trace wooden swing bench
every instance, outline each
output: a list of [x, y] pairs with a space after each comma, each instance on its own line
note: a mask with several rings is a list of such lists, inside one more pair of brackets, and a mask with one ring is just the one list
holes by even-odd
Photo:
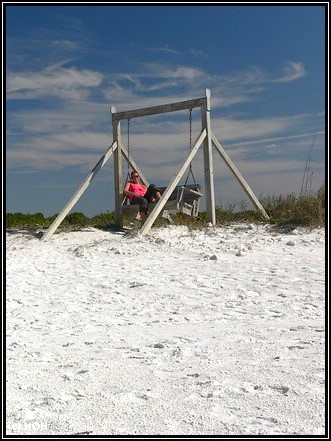
[[[179, 211], [190, 216], [194, 217], [198, 216], [199, 210], [200, 200], [203, 195], [201, 192], [201, 186], [198, 184], [191, 184], [189, 185], [180, 185], [176, 187], [165, 204], [160, 214], [162, 217], [167, 218], [171, 223], [172, 221], [169, 211], [174, 212]], [[139, 205], [137, 204], [130, 205], [127, 197], [125, 197], [122, 206], [123, 214], [132, 217], [137, 217], [139, 213]], [[148, 213], [151, 213], [157, 202], [148, 203]], [[158, 187], [162, 196], [167, 187]]]

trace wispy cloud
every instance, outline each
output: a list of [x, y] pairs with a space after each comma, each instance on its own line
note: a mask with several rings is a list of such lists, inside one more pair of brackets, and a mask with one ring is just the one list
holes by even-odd
[[95, 40], [89, 29], [78, 19], [67, 17], [52, 13], [52, 9], [49, 7], [49, 21], [53, 24], [47, 27], [39, 23], [32, 27], [24, 29], [24, 35], [20, 34], [19, 38], [8, 35], [6, 42], [6, 59], [7, 65], [11, 71], [20, 71], [29, 70], [35, 72], [38, 68], [42, 69], [50, 65], [62, 62], [65, 57], [76, 60], [92, 51], [95, 44]]
[[201, 49], [197, 49], [191, 48], [190, 51], [190, 55], [191, 53], [194, 57], [199, 58], [206, 58], [208, 57], [206, 53]]
[[[41, 169], [51, 167], [55, 163], [64, 167], [68, 165], [68, 154], [70, 158], [70, 165], [76, 160], [79, 167], [85, 165], [87, 171], [112, 142], [110, 115], [105, 106], [97, 104], [82, 111], [85, 106], [77, 103], [69, 108], [45, 112], [39, 111], [22, 111], [12, 114], [7, 141], [7, 159], [9, 168], [22, 164], [29, 164], [32, 169]], [[272, 150], [267, 147], [273, 144], [279, 146], [291, 145], [291, 149], [287, 148], [289, 154], [294, 154], [293, 146], [299, 138], [311, 136], [311, 132], [303, 134], [308, 121], [313, 121], [313, 115], [305, 115], [288, 116], [290, 117], [239, 120], [232, 118], [212, 118], [212, 130], [234, 160], [251, 160], [253, 154]], [[145, 165], [168, 162], [170, 157], [173, 162], [179, 164], [183, 159], [189, 144], [189, 120], [142, 120], [131, 122], [131, 149], [135, 156], [139, 151], [139, 157], [144, 157]], [[200, 119], [193, 121], [193, 142], [200, 130]], [[123, 123], [122, 129], [123, 143], [127, 143], [127, 125]], [[11, 133], [16, 134], [18, 130], [23, 130], [24, 136], [12, 137]], [[104, 123], [98, 128], [97, 121], [102, 119]], [[303, 144], [301, 154], [305, 155], [305, 144]], [[281, 151], [287, 158], [286, 149]], [[81, 156], [73, 153], [81, 151]], [[95, 152], [94, 161], [92, 152]]]
[[167, 46], [169, 45], [165, 45], [165, 46], [157, 48], [155, 49], [158, 51], [162, 52], [166, 52], [176, 54], [180, 54], [182, 53], [177, 50], [172, 49]]
[[217, 118], [213, 119], [214, 132], [223, 140], [232, 142], [235, 140], [239, 141], [240, 140], [245, 139], [246, 142], [253, 138], [259, 138], [273, 135], [281, 133], [286, 133], [301, 130], [310, 119], [312, 119], [312, 115], [305, 115], [299, 115], [278, 117], [247, 119], [223, 118]]
[[298, 62], [288, 61], [286, 65], [283, 68], [282, 75], [278, 78], [273, 79], [273, 82], [290, 82], [302, 77], [306, 75], [306, 71], [304, 66], [302, 62]]
[[[131, 44], [130, 46], [134, 48], [139, 49], [146, 51], [157, 52], [162, 53], [166, 53], [178, 55], [183, 55], [183, 52], [176, 49], [172, 48], [169, 47], [167, 43], [162, 46], [156, 47], [145, 46], [141, 46], [136, 44]], [[206, 52], [201, 49], [199, 49], [191, 48], [188, 53], [192, 55], [197, 58], [207, 58], [207, 56]]]
[[[185, 96], [200, 96], [207, 84], [213, 91], [213, 107], [225, 107], [254, 100], [268, 87], [277, 82], [282, 83], [293, 81], [305, 75], [304, 64], [292, 62], [283, 67], [281, 76], [275, 78], [268, 72], [257, 66], [251, 66], [246, 70], [225, 75], [211, 74], [201, 68], [185, 65], [158, 63], [149, 63], [141, 64], [135, 73], [117, 73], [105, 81], [105, 94], [107, 98], [114, 96], [119, 89], [124, 93], [124, 85], [130, 86], [127, 82], [130, 78], [132, 97], [134, 102], [134, 93], [141, 94], [145, 92], [157, 92], [178, 97]], [[126, 88], [124, 95], [126, 102], [131, 90], [129, 86], [129, 92]], [[155, 94], [156, 100], [160, 98]], [[110, 86], [106, 85], [108, 80]]]
[[105, 77], [102, 87], [104, 98], [124, 110], [137, 108], [141, 108], [142, 96], [144, 101], [144, 107], [151, 106], [156, 104], [174, 102], [189, 97], [193, 98], [202, 95], [209, 77], [203, 70], [195, 67], [180, 65], [153, 63], [145, 63], [139, 65], [136, 73], [126, 72], [113, 73]]
[[171, 48], [166, 44], [163, 46], [156, 47], [146, 46], [142, 46], [134, 44], [131, 44], [130, 46], [137, 49], [141, 49], [141, 50], [154, 52], [167, 53], [179, 55], [181, 54], [181, 52], [177, 50]]
[[63, 52], [75, 51], [79, 49], [79, 46], [77, 42], [72, 40], [66, 39], [61, 39], [59, 40], [54, 40], [50, 42], [50, 46], [57, 49], [61, 50], [63, 54]]
[[97, 87], [102, 83], [103, 77], [101, 73], [86, 69], [79, 70], [74, 67], [63, 67], [62, 64], [51, 65], [40, 71], [34, 72], [28, 71], [17, 73], [8, 71], [7, 78], [7, 99], [32, 99], [54, 96], [66, 99], [81, 99], [86, 97], [90, 88]]
[[[47, 40], [47, 47], [54, 51], [54, 61], [46, 66], [42, 63], [36, 63], [34, 69], [20, 63], [17, 56], [15, 66], [8, 65], [7, 82], [7, 100], [26, 99], [38, 99], [41, 105], [36, 109], [11, 111], [8, 125], [7, 146], [8, 168], [22, 169], [29, 165], [29, 170], [43, 170], [76, 166], [85, 172], [91, 168], [112, 142], [110, 105], [115, 105], [118, 111], [169, 103], [202, 96], [206, 85], [212, 90], [212, 105], [214, 110], [254, 100], [268, 87], [275, 83], [283, 83], [295, 80], [305, 75], [305, 68], [301, 62], [289, 62], [284, 66], [280, 75], [275, 77], [260, 66], [251, 66], [244, 70], [226, 75], [211, 73], [193, 64], [168, 62], [156, 63], [134, 63], [132, 69], [114, 72], [79, 68], [75, 58], [75, 52], [81, 52], [80, 40], [72, 40], [64, 34]], [[308, 116], [294, 115], [289, 117], [249, 119], [231, 117], [213, 118], [213, 131], [221, 142], [227, 144], [232, 158], [240, 163], [250, 161], [252, 153], [261, 150], [276, 150], [267, 147], [273, 144], [277, 145], [304, 129]], [[133, 135], [133, 142], [144, 160], [147, 175], [155, 173], [155, 165], [159, 163], [165, 164], [160, 171], [160, 178], [166, 179], [184, 158], [188, 141], [188, 124], [179, 118], [176, 122], [140, 122], [139, 129]], [[160, 53], [179, 54], [177, 50], [164, 45], [159, 47], [140, 48]], [[191, 49], [191, 56], [204, 57], [204, 52]], [[43, 103], [42, 98], [58, 98], [54, 100]], [[278, 166], [281, 171], [287, 159]], [[60, 58], [61, 48], [65, 54]]]
[[245, 85], [245, 86], [260, 85], [265, 85], [270, 83], [279, 82], [290, 82], [302, 77], [307, 74], [303, 62], [298, 62], [288, 61], [280, 70], [281, 71], [280, 76], [275, 77], [268, 72], [264, 69], [258, 66], [251, 66], [247, 69], [243, 71], [233, 73], [222, 77], [223, 82], [226, 84], [232, 84], [230, 83]]
[[[251, 66], [244, 71], [236, 72], [226, 75], [211, 74], [199, 67], [173, 63], [136, 63], [131, 71], [117, 72], [109, 74], [99, 70], [80, 69], [75, 66], [75, 59], [60, 60], [38, 70], [25, 69], [23, 63], [18, 70], [17, 63], [14, 70], [9, 63], [7, 78], [7, 99], [30, 99], [46, 97], [57, 97], [65, 99], [75, 99], [79, 100], [87, 98], [92, 89], [99, 88], [98, 93], [103, 93], [103, 98], [117, 105], [134, 105], [135, 101], [140, 101], [143, 93], [153, 93], [156, 101], [159, 96], [172, 95], [179, 99], [183, 97], [200, 95], [206, 86], [212, 88], [214, 97], [213, 102], [214, 107], [228, 107], [235, 104], [248, 102], [254, 99], [273, 83], [283, 83], [295, 80], [305, 75], [305, 69], [302, 62], [289, 62], [283, 67], [281, 75], [275, 78], [259, 66]], [[74, 56], [75, 48], [80, 52], [80, 44], [65, 37], [61, 39], [54, 39], [47, 42], [47, 47], [52, 49], [57, 55], [60, 48]], [[167, 52], [177, 52], [166, 45], [157, 49]], [[147, 95], [146, 100], [154, 98]]]

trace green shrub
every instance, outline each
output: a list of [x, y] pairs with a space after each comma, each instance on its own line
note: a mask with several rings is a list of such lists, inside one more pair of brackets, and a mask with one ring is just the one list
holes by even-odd
[[[269, 222], [275, 224], [291, 224], [312, 227], [325, 226], [325, 186], [323, 185], [316, 194], [296, 195], [292, 193], [288, 195], [261, 196], [259, 200], [261, 204], [270, 217]], [[235, 211], [235, 205], [230, 205], [226, 208], [220, 207], [216, 207], [216, 224], [225, 224], [233, 222], [267, 222], [259, 210], [251, 210], [247, 209], [247, 204], [243, 202], [240, 211]], [[6, 228], [47, 228], [51, 225], [58, 215], [56, 214], [45, 219], [42, 213], [28, 214], [18, 213], [6, 213]], [[92, 226], [99, 228], [109, 227], [114, 224], [115, 214], [114, 212], [103, 213], [95, 216], [91, 219], [79, 212], [75, 212], [66, 216], [62, 224], [64, 228]], [[175, 225], [186, 225], [191, 229], [203, 227], [206, 223], [206, 212], [202, 212], [196, 217], [190, 217], [179, 212], [171, 215]], [[154, 224], [155, 226], [168, 225], [168, 220], [159, 217]], [[124, 220], [136, 226], [141, 224], [132, 218], [125, 217]]]
[[325, 208], [325, 184], [323, 184], [320, 188], [317, 193], [317, 199], [320, 201], [322, 208]]
[[74, 212], [69, 214], [65, 217], [65, 218], [63, 222], [64, 225], [77, 226], [86, 226], [90, 224], [90, 219], [82, 213], [80, 212]]
[[319, 199], [318, 197], [308, 196], [300, 196], [296, 202], [292, 215], [292, 222], [301, 225], [313, 227], [324, 225], [325, 221], [325, 217], [324, 200]]
[[321, 187], [316, 195], [295, 195], [294, 193], [287, 195], [270, 196], [259, 199], [262, 205], [269, 215], [272, 223], [290, 223], [296, 225], [307, 226], [311, 227], [322, 226], [325, 224], [325, 191], [323, 187]]
[[24, 214], [19, 212], [15, 213], [6, 213], [6, 228], [27, 228], [40, 227], [44, 227], [47, 223], [42, 213], [29, 214]]
[[105, 213], [102, 213], [93, 217], [91, 220], [91, 223], [93, 227], [100, 228], [107, 227], [113, 224], [114, 224], [115, 214], [114, 212], [109, 212]]

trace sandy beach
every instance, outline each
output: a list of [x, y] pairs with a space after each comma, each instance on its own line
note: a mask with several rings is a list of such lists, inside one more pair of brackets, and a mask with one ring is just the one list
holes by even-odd
[[311, 230], [299, 228], [280, 233], [269, 225], [244, 223], [190, 230], [184, 226], [153, 228], [147, 236], [85, 228], [80, 231], [56, 233], [47, 243], [25, 230], [6, 232], [6, 435], [168, 435], [204, 436], [284, 435], [325, 435], [325, 230], [321, 228]]

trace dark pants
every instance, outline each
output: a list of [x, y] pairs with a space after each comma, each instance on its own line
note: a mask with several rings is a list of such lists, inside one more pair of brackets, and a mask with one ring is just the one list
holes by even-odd
[[148, 209], [148, 203], [152, 202], [156, 197], [156, 195], [159, 190], [154, 184], [150, 184], [144, 196], [136, 196], [132, 199], [131, 204], [139, 204], [140, 208], [139, 211], [142, 212], [147, 213]]

